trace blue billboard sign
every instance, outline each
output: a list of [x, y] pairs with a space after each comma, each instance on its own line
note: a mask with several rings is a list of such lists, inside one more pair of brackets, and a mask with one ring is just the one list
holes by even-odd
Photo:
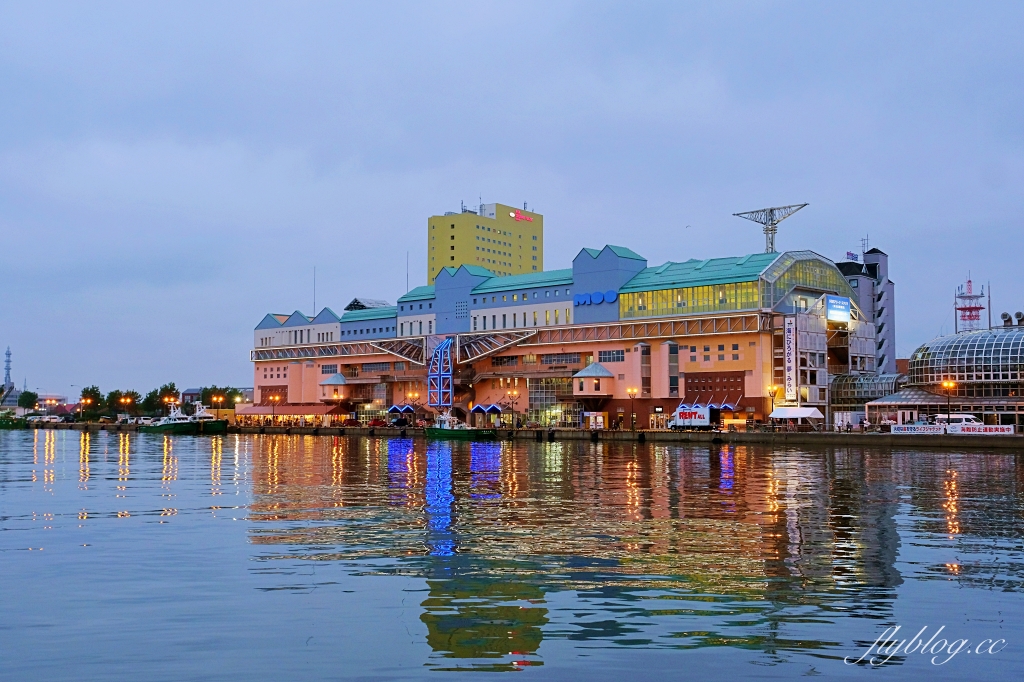
[[851, 303], [850, 298], [830, 295], [826, 295], [826, 320], [836, 322], [849, 323], [851, 318]]
[[605, 303], [614, 303], [617, 299], [617, 293], [614, 289], [603, 292], [597, 292], [574, 295], [574, 306], [587, 305], [595, 305]]

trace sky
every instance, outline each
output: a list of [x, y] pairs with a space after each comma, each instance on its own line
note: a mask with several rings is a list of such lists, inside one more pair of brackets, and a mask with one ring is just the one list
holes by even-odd
[[952, 329], [952, 294], [968, 275], [992, 286], [994, 314], [1023, 309], [1024, 93], [1024, 3], [542, 2], [0, 3], [0, 348], [10, 345], [18, 387], [77, 395], [80, 386], [146, 391], [161, 384], [252, 386], [252, 330], [267, 312], [313, 312], [313, 271], [316, 267], [316, 305], [340, 311], [355, 295], [394, 301], [406, 291], [406, 252], [412, 287], [426, 282], [426, 218], [484, 201], [528, 206], [545, 215], [547, 268], [566, 268], [582, 247], [625, 245], [647, 257], [650, 264], [763, 251], [760, 228], [732, 213], [808, 201], [809, 206], [779, 225], [779, 249], [810, 249], [834, 259], [860, 249], [863, 236], [888, 254], [896, 288], [897, 352], [904, 358], [919, 344]]

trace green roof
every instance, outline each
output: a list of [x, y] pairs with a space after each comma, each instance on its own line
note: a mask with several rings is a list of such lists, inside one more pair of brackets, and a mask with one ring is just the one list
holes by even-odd
[[573, 284], [573, 270], [569, 268], [501, 277], [493, 277], [475, 287], [471, 292], [475, 294], [508, 291], [546, 286], [569, 285]]
[[414, 288], [404, 295], [398, 298], [398, 302], [400, 303], [433, 299], [435, 298], [435, 287], [432, 285], [426, 285]]
[[458, 268], [449, 266], [443, 267], [442, 270], [446, 271], [448, 274], [454, 276], [457, 272], [459, 268], [464, 268], [472, 275], [487, 277], [494, 277], [494, 273], [490, 269], [475, 265], [463, 264]]
[[582, 250], [588, 253], [592, 258], [596, 258], [600, 255], [601, 251], [600, 249], [596, 249], [585, 247]]
[[681, 263], [669, 262], [659, 266], [647, 268], [640, 272], [619, 289], [620, 293], [625, 293], [666, 289], [672, 288], [731, 283], [757, 280], [760, 274], [779, 257], [779, 253], [758, 253], [740, 257], [730, 257], [701, 260], [693, 259]]
[[615, 255], [620, 257], [647, 261], [644, 257], [627, 248], [613, 245], [608, 245], [605, 247], [612, 251]]
[[397, 306], [389, 306], [385, 307], [371, 308], [359, 310], [346, 311], [341, 318], [341, 322], [353, 322], [393, 318], [397, 316]]

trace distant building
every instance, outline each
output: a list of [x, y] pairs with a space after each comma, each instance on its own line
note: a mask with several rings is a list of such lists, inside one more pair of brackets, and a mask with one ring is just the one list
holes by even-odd
[[875, 366], [878, 372], [894, 374], [900, 373], [897, 367], [895, 353], [895, 321], [894, 284], [888, 277], [888, 255], [875, 247], [862, 254], [864, 262], [844, 261], [835, 264], [847, 278], [850, 285], [857, 294], [856, 302], [861, 311], [874, 322], [877, 346]]
[[182, 392], [181, 397], [182, 403], [195, 403], [200, 401], [202, 389], [200, 388], [189, 388]]
[[428, 283], [432, 285], [443, 267], [457, 268], [463, 265], [485, 267], [492, 276], [506, 276], [542, 272], [544, 268], [543, 249], [543, 218], [541, 214], [501, 204], [481, 204], [476, 210], [463, 206], [460, 213], [449, 212], [439, 216], [431, 216], [428, 220]]

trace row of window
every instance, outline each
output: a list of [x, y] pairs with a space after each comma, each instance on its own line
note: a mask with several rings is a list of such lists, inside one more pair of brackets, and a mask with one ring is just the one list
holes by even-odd
[[[409, 310], [411, 311], [415, 309], [415, 304], [408, 304]], [[418, 303], [418, 309], [423, 311], [423, 303]], [[432, 302], [427, 302], [428, 310], [432, 308]], [[405, 306], [403, 303], [400, 307], [400, 311], [405, 311]]]
[[[526, 301], [530, 299], [529, 292], [517, 293], [501, 295], [501, 302], [508, 302], [510, 295], [513, 302], [521, 300]], [[545, 298], [555, 297], [559, 297], [562, 290], [558, 289], [548, 290], [543, 292]], [[476, 304], [480, 303], [484, 304], [488, 303], [488, 296], [479, 297], [473, 298], [473, 303]], [[497, 303], [497, 295], [490, 296], [490, 303]], [[564, 289], [564, 296], [568, 297], [571, 296], [570, 289]], [[534, 291], [532, 298], [536, 300], [541, 292]]]
[[[501, 329], [526, 327], [531, 326], [540, 326], [540, 311], [532, 311], [532, 325], [528, 324], [529, 317], [527, 312], [519, 313], [504, 313], [500, 315]], [[561, 309], [543, 310], [543, 326], [562, 325]], [[473, 316], [473, 331], [488, 331], [488, 315]], [[498, 330], [498, 314], [491, 314], [490, 319], [490, 330]], [[570, 324], [570, 308], [565, 308], [564, 313], [564, 324]], [[511, 325], [508, 319], [511, 318]]]
[[[399, 332], [399, 336], [414, 335], [424, 335], [424, 322], [421, 320], [405, 323], [406, 322], [400, 323]], [[427, 320], [426, 333], [428, 334], [433, 334], [433, 320]], [[408, 333], [406, 330], [408, 327]]]

